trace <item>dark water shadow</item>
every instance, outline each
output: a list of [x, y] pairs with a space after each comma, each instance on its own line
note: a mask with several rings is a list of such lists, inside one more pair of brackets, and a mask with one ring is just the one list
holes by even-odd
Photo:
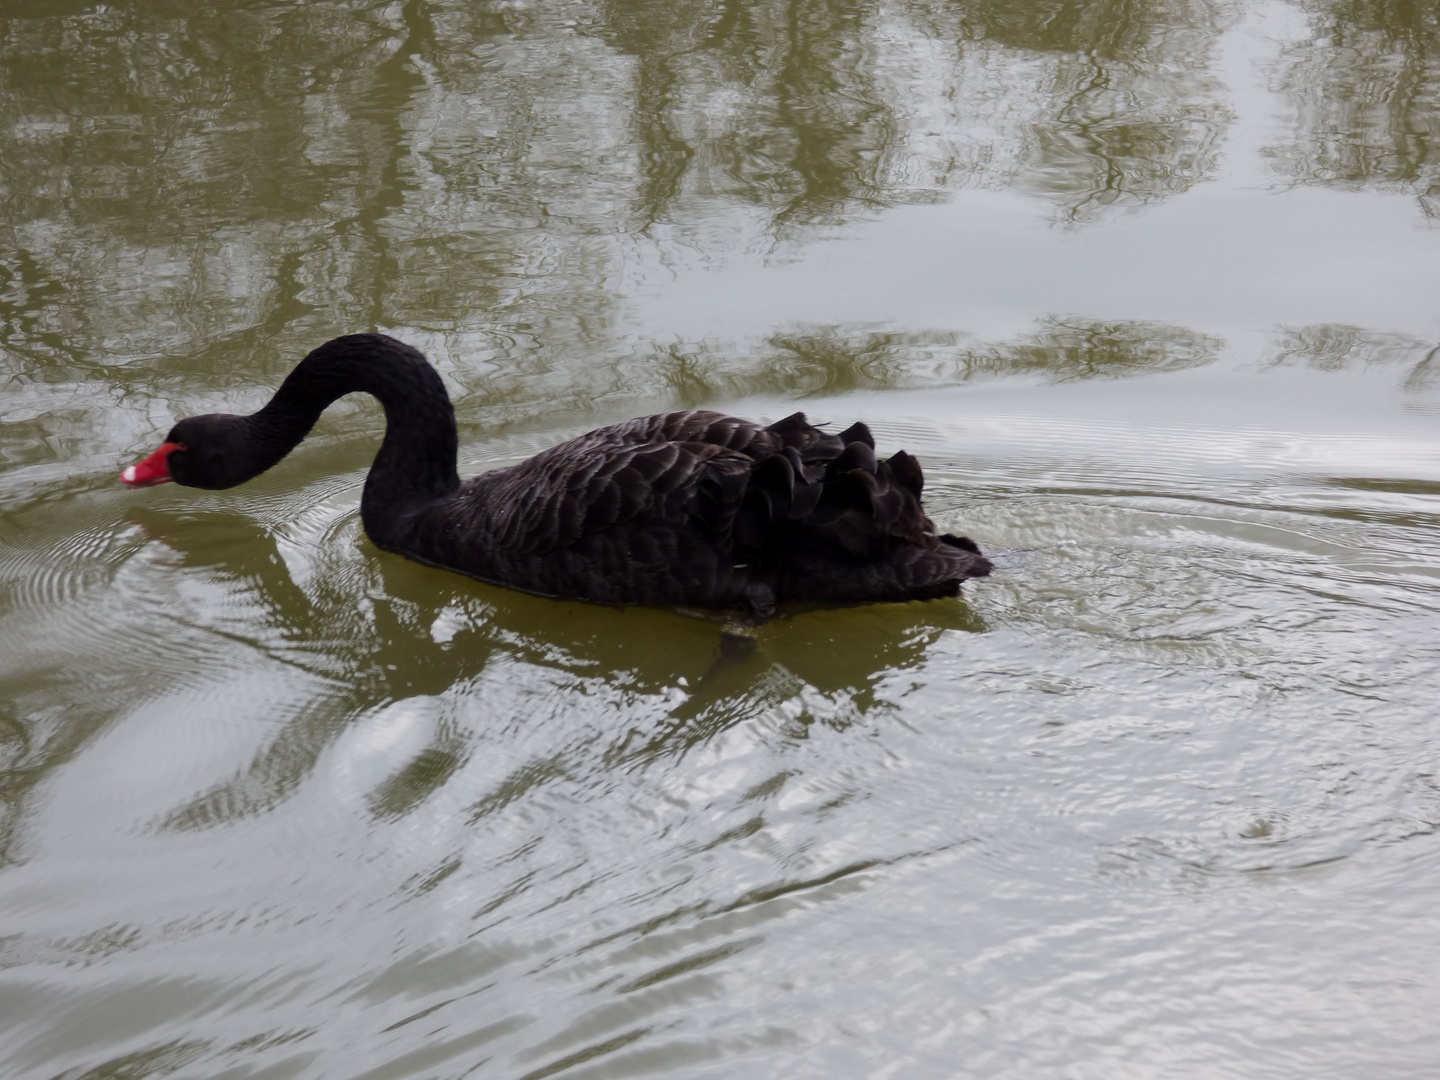
[[713, 662], [665, 718], [648, 729], [630, 731], [607, 751], [607, 760], [619, 767], [641, 767], [685, 754], [737, 724], [767, 715], [788, 739], [804, 739], [811, 725], [818, 722], [842, 729], [893, 707], [884, 686], [923, 665], [932, 647], [947, 633], [983, 633], [986, 625], [963, 598], [845, 608], [794, 609], [753, 632], [753, 644], [739, 649], [718, 644]]

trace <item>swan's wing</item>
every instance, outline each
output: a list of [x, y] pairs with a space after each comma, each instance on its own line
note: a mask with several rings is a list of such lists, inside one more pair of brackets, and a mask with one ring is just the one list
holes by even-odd
[[690, 523], [708, 531], [726, 533], [746, 486], [746, 476], [754, 461], [722, 446], [700, 442], [670, 442], [627, 444], [584, 436], [555, 449], [565, 452], [541, 454], [507, 472], [499, 489], [489, 497], [496, 508], [493, 533], [500, 548], [522, 554], [542, 554], [574, 543], [584, 535], [640, 519]]
[[488, 490], [476, 499], [494, 509], [492, 533], [500, 547], [519, 554], [542, 554], [571, 544], [590, 533], [640, 519], [685, 523], [718, 538], [728, 538], [747, 486], [749, 471], [759, 462], [781, 451], [800, 455], [797, 464], [815, 473], [821, 460], [833, 459], [845, 447], [839, 438], [811, 427], [799, 412], [768, 427], [708, 410], [687, 410], [640, 417], [588, 433], [543, 452], [498, 476], [482, 477], [476, 483]]
[[575, 543], [584, 536], [630, 522], [653, 521], [686, 526], [726, 545], [741, 559], [775, 553], [777, 541], [844, 558], [876, 558], [897, 541], [933, 548], [941, 543], [919, 502], [923, 480], [919, 465], [904, 451], [878, 462], [869, 430], [859, 423], [836, 435], [820, 432], [798, 413], [766, 427], [713, 412], [689, 411], [644, 417], [588, 433], [497, 474], [479, 478], [475, 498], [492, 510], [491, 534], [500, 548], [518, 554], [543, 554]]
[[769, 455], [793, 449], [805, 464], [834, 460], [852, 440], [866, 442], [873, 449], [874, 443], [866, 426], [858, 423], [838, 435], [827, 433], [809, 424], [803, 412], [797, 412], [767, 426], [708, 410], [687, 410], [640, 417], [582, 436], [581, 441], [599, 435], [612, 442], [639, 445], [654, 443], [701, 443], [735, 451], [757, 461]]

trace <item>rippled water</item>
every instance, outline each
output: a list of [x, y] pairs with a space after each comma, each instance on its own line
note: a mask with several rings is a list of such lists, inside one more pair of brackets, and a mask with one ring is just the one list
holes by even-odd
[[[1388, 0], [631, 3], [38, 4], [0, 3], [0, 1049], [15, 1078], [827, 1076], [1421, 1078], [1440, 1060], [1440, 776], [1440, 232], [1440, 21], [1429, 6]], [[554, 602], [496, 589], [378, 552], [359, 531], [358, 492], [384, 422], [374, 403], [346, 400], [274, 471], [235, 491], [121, 490], [114, 477], [185, 414], [257, 408], [300, 354], [333, 334], [374, 327], [430, 354], [457, 400], [463, 474], [509, 463], [590, 427], [660, 408], [707, 405], [758, 418], [867, 419], [882, 445], [919, 456], [936, 522], [977, 538], [999, 569], [956, 601], [795, 612], [760, 629], [753, 653], [722, 652], [719, 624], [692, 614]]]

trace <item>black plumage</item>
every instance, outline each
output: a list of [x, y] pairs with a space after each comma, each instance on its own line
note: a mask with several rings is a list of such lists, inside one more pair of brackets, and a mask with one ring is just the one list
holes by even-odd
[[338, 337], [308, 354], [265, 407], [251, 416], [210, 415], [181, 420], [155, 455], [121, 476], [135, 486], [168, 480], [203, 488], [228, 488], [266, 471], [303, 439], [326, 406], [347, 392], [366, 391], [381, 400], [388, 418], [385, 437], [366, 481], [361, 506], [363, 528], [379, 547], [491, 582], [543, 595], [618, 604], [691, 605], [767, 617], [785, 600], [850, 603], [932, 598], [957, 594], [962, 580], [988, 574], [992, 566], [968, 538], [937, 534], [921, 503], [923, 473], [904, 450], [881, 462], [864, 423], [827, 435], [797, 413], [766, 426], [704, 410], [663, 413], [597, 429], [517, 463], [461, 482], [455, 470], [457, 441], [453, 410], [439, 375], [418, 351], [382, 334]]

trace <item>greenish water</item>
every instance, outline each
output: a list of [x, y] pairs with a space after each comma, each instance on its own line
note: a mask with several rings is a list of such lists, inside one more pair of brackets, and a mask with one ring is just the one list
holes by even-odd
[[[0, 1058], [13, 1078], [912, 1077], [1418, 1078], [1440, 1061], [1440, 720], [1440, 13], [1408, 0], [887, 0], [763, 2], [0, 2]], [[906, 446], [924, 463], [931, 516], [993, 552], [999, 570], [956, 601], [805, 612], [762, 628], [754, 654], [719, 664], [719, 626], [679, 613], [551, 602], [488, 587], [378, 552], [359, 532], [358, 492], [384, 423], [372, 401], [343, 401], [282, 466], [234, 492], [121, 488], [115, 477], [186, 414], [258, 408], [302, 353], [335, 333], [392, 332], [433, 358], [457, 402], [463, 474], [505, 464], [601, 423], [681, 405], [872, 425], [884, 451]]]

